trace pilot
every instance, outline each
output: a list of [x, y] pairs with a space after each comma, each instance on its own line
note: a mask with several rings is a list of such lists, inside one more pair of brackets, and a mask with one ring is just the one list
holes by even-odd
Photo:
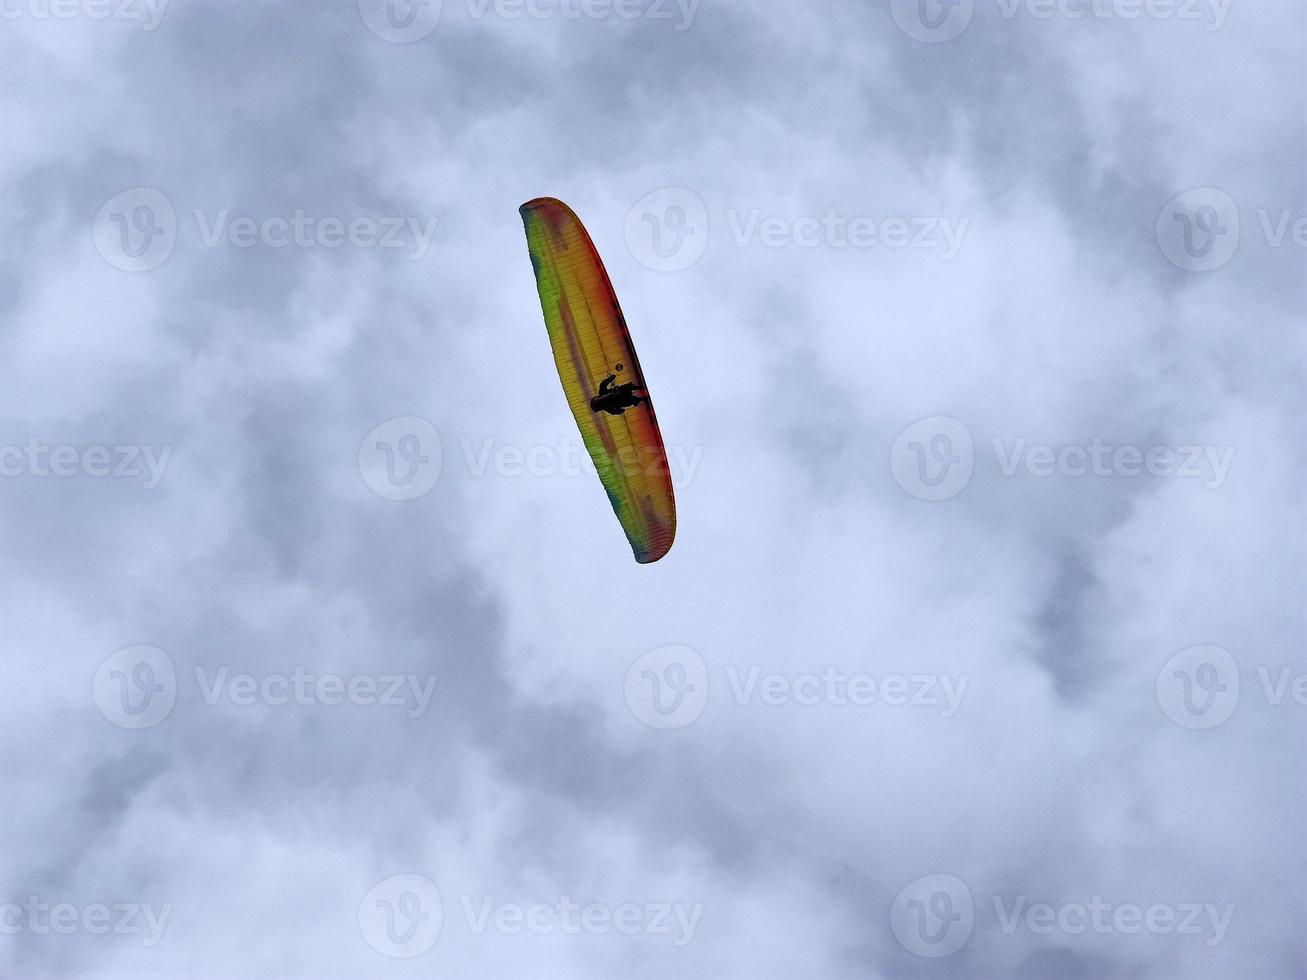
[[590, 408], [596, 412], [603, 411], [613, 415], [622, 415], [627, 408], [636, 406], [649, 400], [647, 395], [636, 394], [639, 384], [632, 382], [614, 386], [615, 375], [611, 374], [601, 381], [598, 394], [590, 400]]

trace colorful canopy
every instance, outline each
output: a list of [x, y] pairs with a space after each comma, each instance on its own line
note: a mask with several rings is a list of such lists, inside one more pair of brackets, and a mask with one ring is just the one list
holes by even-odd
[[583, 439], [616, 514], [630, 542], [637, 562], [650, 563], [662, 558], [672, 546], [676, 523], [673, 490], [659, 427], [627, 327], [604, 266], [584, 226], [567, 205], [553, 198], [537, 198], [520, 207], [546, 324], [560, 379]]

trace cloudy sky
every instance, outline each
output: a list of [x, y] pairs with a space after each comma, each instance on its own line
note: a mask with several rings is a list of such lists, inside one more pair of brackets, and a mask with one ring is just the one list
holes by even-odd
[[[1304, 295], [1307, 7], [1294, 0], [988, 0], [797, 3], [694, 0], [0, 0], [0, 614], [5, 624], [0, 723], [0, 977], [899, 978], [1298, 978], [1307, 976], [1304, 818]], [[586, 460], [552, 363], [517, 207], [541, 194], [565, 199], [586, 222], [621, 298], [658, 410], [677, 488], [679, 538], [664, 561], [639, 567]]]

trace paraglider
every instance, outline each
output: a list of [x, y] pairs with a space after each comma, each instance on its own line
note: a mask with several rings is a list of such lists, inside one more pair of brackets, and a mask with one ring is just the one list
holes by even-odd
[[616, 415], [624, 414], [625, 408], [638, 406], [643, 398], [646, 402], [649, 396], [636, 394], [639, 384], [632, 382], [614, 386], [616, 375], [610, 374], [600, 383], [599, 392], [590, 402], [591, 410], [596, 411], [604, 411]]
[[673, 490], [660, 430], [623, 314], [601, 259], [582, 223], [566, 204], [546, 196], [529, 201], [520, 208], [546, 325], [560, 380], [585, 445], [639, 564], [661, 559], [672, 546], [676, 524]]

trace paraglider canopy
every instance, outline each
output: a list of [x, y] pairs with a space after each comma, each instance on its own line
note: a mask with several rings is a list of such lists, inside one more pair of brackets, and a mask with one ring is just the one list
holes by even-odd
[[653, 563], [669, 552], [675, 535], [676, 517], [672, 485], [657, 418], [620, 306], [600, 257], [582, 223], [565, 203], [547, 196], [529, 201], [520, 208], [545, 320], [560, 380], [584, 443], [639, 563]]

